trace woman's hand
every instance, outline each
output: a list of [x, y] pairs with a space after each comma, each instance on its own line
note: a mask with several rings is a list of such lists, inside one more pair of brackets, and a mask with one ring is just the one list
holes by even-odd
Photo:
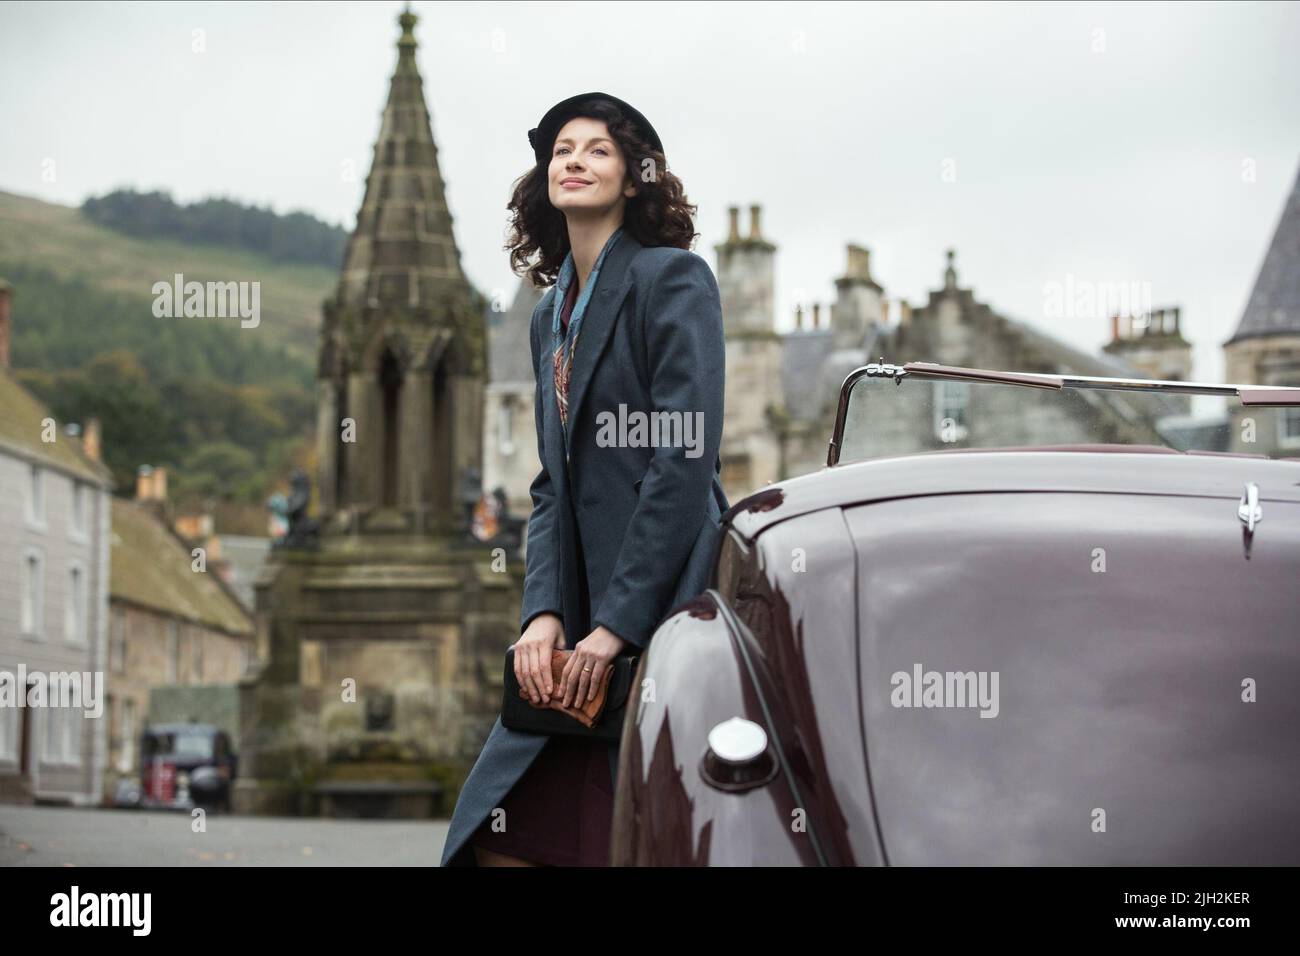
[[564, 668], [559, 694], [565, 706], [580, 706], [579, 702], [593, 700], [604, 673], [610, 662], [624, 647], [626, 642], [601, 624], [585, 638], [577, 643]]
[[513, 666], [520, 688], [526, 691], [534, 704], [548, 703], [554, 690], [551, 666], [552, 649], [565, 643], [562, 619], [551, 613], [540, 613], [532, 619], [524, 633], [514, 645]]

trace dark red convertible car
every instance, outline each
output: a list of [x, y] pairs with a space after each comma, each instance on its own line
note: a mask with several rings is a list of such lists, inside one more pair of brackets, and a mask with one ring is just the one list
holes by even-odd
[[611, 853], [614, 865], [1151, 865], [1300, 864], [1300, 457], [1300, 389], [1021, 373], [884, 362], [858, 368], [844, 381], [826, 469], [766, 487], [727, 512], [712, 587], [665, 618], [642, 658], [623, 733]]

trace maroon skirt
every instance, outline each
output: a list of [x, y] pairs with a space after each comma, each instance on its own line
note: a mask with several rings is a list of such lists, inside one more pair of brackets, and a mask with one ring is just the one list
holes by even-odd
[[608, 866], [610, 861], [610, 833], [612, 824], [613, 798], [608, 742], [567, 735], [553, 735], [519, 780], [501, 801], [504, 829], [495, 832], [491, 813], [480, 826], [470, 841], [473, 846], [544, 865], [563, 866]]

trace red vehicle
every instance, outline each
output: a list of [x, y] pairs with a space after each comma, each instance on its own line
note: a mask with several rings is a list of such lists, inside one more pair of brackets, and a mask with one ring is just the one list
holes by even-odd
[[238, 760], [232, 752], [228, 733], [210, 725], [189, 723], [157, 725], [147, 728], [142, 736], [140, 790], [131, 804], [143, 808], [190, 809], [197, 807], [226, 812], [230, 811], [231, 791]]
[[[712, 587], [665, 618], [643, 657], [623, 730], [611, 859], [615, 865], [811, 865], [1298, 864], [1300, 856], [1300, 459], [1291, 439], [1300, 433], [1300, 389], [1013, 373], [916, 363], [880, 364], [859, 368], [845, 380], [825, 470], [774, 484], [737, 503], [727, 514]], [[1208, 419], [1188, 415], [1193, 402], [1219, 403]], [[1254, 451], [1233, 445], [1246, 434], [1258, 437]]]

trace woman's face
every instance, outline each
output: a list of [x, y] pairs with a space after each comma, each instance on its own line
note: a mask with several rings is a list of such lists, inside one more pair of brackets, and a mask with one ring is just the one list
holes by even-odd
[[603, 215], [635, 194], [635, 187], [627, 183], [627, 169], [620, 150], [611, 138], [604, 121], [587, 117], [575, 117], [566, 123], [557, 134], [548, 171], [548, 191], [551, 204], [567, 215], [571, 213]]

